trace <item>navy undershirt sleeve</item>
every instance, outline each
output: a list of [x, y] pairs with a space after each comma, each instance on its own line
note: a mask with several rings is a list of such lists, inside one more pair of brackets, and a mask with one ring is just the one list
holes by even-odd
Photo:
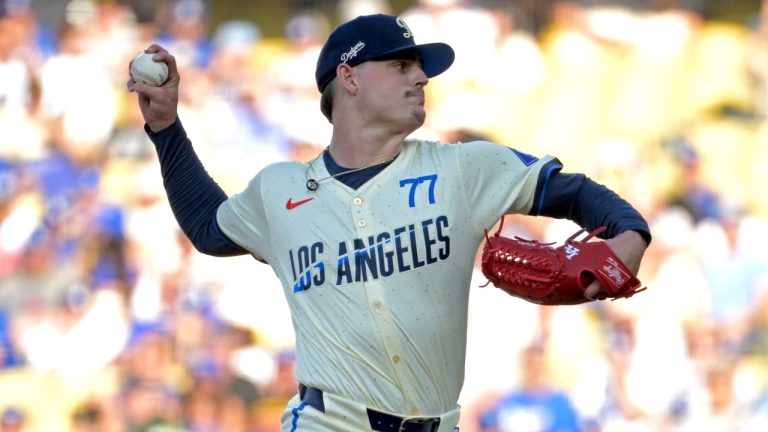
[[649, 245], [652, 238], [647, 222], [637, 210], [613, 191], [582, 174], [563, 173], [558, 170], [550, 170], [542, 169], [540, 176], [533, 206], [529, 214], [568, 219], [589, 230], [604, 226], [608, 228], [598, 236], [604, 238], [611, 238], [625, 231], [633, 230], [639, 233]]
[[173, 212], [182, 230], [197, 250], [203, 253], [216, 256], [231, 256], [247, 254], [246, 250], [235, 243], [222, 232], [217, 220], [216, 215], [219, 205], [227, 199], [227, 195], [208, 174], [195, 152], [178, 117], [172, 125], [158, 132], [152, 132], [146, 124], [145, 131], [155, 146], [159, 158], [164, 186]]

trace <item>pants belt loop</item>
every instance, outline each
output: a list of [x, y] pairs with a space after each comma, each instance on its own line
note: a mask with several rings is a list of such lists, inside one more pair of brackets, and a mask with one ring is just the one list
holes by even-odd
[[300, 399], [308, 405], [316, 409], [321, 412], [325, 412], [323, 393], [322, 390], [307, 386], [303, 384], [299, 384], [299, 393]]

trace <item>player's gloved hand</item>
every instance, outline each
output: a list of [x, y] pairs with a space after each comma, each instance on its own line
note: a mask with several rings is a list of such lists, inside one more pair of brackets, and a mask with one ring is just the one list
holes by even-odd
[[[553, 243], [544, 243], [518, 237], [511, 238], [499, 235], [503, 224], [503, 218], [498, 230], [492, 237], [487, 234], [481, 261], [481, 268], [488, 282], [510, 294], [536, 304], [551, 305], [567, 305], [578, 304], [597, 299], [629, 297], [645, 289], [635, 275], [646, 246], [645, 242], [639, 234], [630, 232], [617, 236], [611, 241], [589, 241], [607, 228], [602, 226], [579, 239], [586, 229], [578, 231], [557, 248]], [[630, 266], [623, 263], [626, 258]]]
[[[127, 82], [127, 89], [138, 94], [139, 107], [145, 121], [153, 132], [157, 132], [173, 124], [177, 118], [178, 96], [178, 90], [180, 79], [175, 57], [162, 47], [156, 44], [152, 44], [143, 52], [154, 54], [153, 60], [165, 62], [168, 67], [168, 78], [162, 86], [157, 87], [137, 82], [130, 78]], [[130, 62], [128, 68], [130, 77]]]
[[[647, 246], [645, 241], [640, 234], [634, 231], [626, 231], [613, 238], [606, 240], [605, 243], [633, 274], [637, 275], [639, 271], [641, 261]], [[604, 299], [608, 297], [608, 293], [603, 288], [599, 281], [595, 279], [587, 288], [584, 292], [585, 296], [590, 299]]]

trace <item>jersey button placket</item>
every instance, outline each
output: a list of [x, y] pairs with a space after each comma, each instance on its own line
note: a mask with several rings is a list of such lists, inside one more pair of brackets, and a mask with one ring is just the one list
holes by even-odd
[[[383, 337], [384, 349], [388, 352], [391, 363], [397, 369], [401, 369], [402, 365], [402, 359], [400, 353], [402, 353], [402, 348], [401, 343], [397, 335], [398, 333], [392, 322], [393, 318], [389, 314], [390, 312], [379, 297], [379, 291], [383, 287], [376, 281], [369, 281], [362, 284], [364, 289], [372, 299], [370, 303], [372, 308], [371, 312], [374, 319], [380, 327]], [[366, 211], [365, 200], [359, 196], [354, 196], [351, 201], [351, 213], [355, 219], [356, 230], [359, 237], [364, 239], [372, 227], [368, 227], [368, 220], [373, 216]], [[395, 372], [400, 376], [402, 371], [399, 370]]]
[[365, 217], [366, 216], [364, 211], [363, 202], [364, 202], [363, 198], [359, 196], [355, 196], [352, 200], [352, 212], [355, 216], [358, 229], [362, 229], [366, 227], [368, 223]]

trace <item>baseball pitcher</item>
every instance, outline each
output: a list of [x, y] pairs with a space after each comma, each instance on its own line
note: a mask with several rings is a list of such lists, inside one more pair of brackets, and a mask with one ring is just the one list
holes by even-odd
[[550, 278], [535, 289], [559, 292], [576, 289], [580, 300], [631, 295], [642, 256], [651, 238], [647, 223], [631, 205], [608, 189], [579, 174], [563, 174], [561, 161], [551, 156], [536, 157], [508, 147], [487, 142], [449, 144], [407, 139], [426, 120], [424, 86], [454, 63], [454, 50], [444, 43], [417, 44], [405, 21], [392, 15], [361, 16], [334, 29], [318, 57], [315, 77], [321, 96], [321, 111], [334, 126], [330, 144], [311, 161], [275, 163], [256, 173], [244, 191], [228, 197], [207, 174], [192, 147], [177, 113], [179, 75], [174, 57], [157, 44], [145, 50], [168, 65], [169, 77], [161, 87], [128, 81], [128, 89], [137, 93], [147, 132], [157, 148], [169, 201], [182, 229], [200, 252], [220, 256], [248, 254], [271, 266], [281, 283], [291, 311], [296, 335], [297, 379], [301, 384], [282, 415], [283, 431], [455, 431], [459, 416], [458, 399], [464, 375], [468, 298], [474, 258], [490, 227], [506, 214], [527, 214], [570, 219], [591, 231], [599, 228], [602, 247], [593, 260], [614, 259], [627, 276], [627, 287], [607, 289], [605, 279], [590, 277], [593, 258], [579, 261], [579, 276], [557, 280], [558, 267], [569, 267], [557, 258], [534, 265], [503, 266], [511, 254], [550, 254], [552, 247], [520, 252], [495, 239], [487, 260], [493, 282], [512, 293], [514, 274], [538, 273], [537, 278]]

